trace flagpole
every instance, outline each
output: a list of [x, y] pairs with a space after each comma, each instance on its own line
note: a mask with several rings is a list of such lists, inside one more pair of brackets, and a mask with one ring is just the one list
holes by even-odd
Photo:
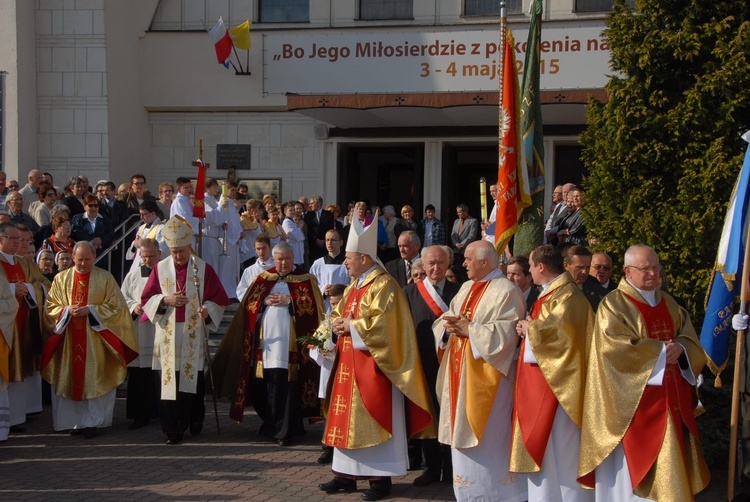
[[[500, 42], [498, 46], [499, 53], [498, 64], [498, 79], [499, 83], [498, 98], [499, 102], [498, 111], [498, 161], [500, 158], [500, 151], [503, 147], [502, 142], [503, 134], [504, 96], [505, 44], [506, 44], [507, 32], [506, 0], [500, 0]], [[495, 235], [495, 242], [492, 243], [497, 249], [498, 240], [500, 236], [499, 230], [496, 222]], [[504, 251], [497, 251], [501, 260], [505, 255]], [[500, 267], [504, 267], [501, 261]]]
[[[742, 370], [745, 346], [745, 338], [746, 330], [739, 330], [737, 333], [734, 374], [732, 392], [732, 400], [730, 420], [729, 459], [727, 490], [727, 499], [731, 501], [734, 497], [737, 450], [738, 423], [740, 400], [740, 382], [741, 378], [740, 371]], [[750, 294], [748, 290], [748, 279], [750, 275], [750, 232], [748, 230], [745, 245], [745, 250], [743, 266], [740, 298], [741, 298], [739, 313], [746, 314], [747, 304]]]

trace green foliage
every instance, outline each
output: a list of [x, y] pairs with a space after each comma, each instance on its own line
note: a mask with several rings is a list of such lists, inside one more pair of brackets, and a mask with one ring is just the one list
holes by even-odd
[[703, 305], [727, 206], [747, 145], [740, 137], [750, 126], [750, 1], [734, 0], [712, 2], [681, 0], [637, 0], [635, 12], [628, 9], [618, 0], [607, 22], [605, 34], [610, 43], [612, 75], [606, 87], [609, 98], [607, 104], [591, 99], [588, 108], [588, 128], [582, 135], [583, 159], [591, 174], [586, 178], [587, 202], [584, 212], [590, 235], [598, 238], [600, 249], [609, 252], [619, 262], [627, 246], [643, 242], [655, 248], [666, 270], [672, 292], [686, 301], [698, 327], [703, 318]]

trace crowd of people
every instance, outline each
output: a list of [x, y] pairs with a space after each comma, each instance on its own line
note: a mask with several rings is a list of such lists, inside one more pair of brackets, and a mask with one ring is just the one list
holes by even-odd
[[[127, 379], [126, 412], [133, 430], [158, 420], [170, 446], [203, 431], [205, 393], [231, 400], [230, 416], [239, 423], [250, 405], [263, 421], [259, 433], [285, 448], [304, 432], [304, 417], [326, 417], [319, 464], [331, 464], [333, 478], [318, 487], [327, 493], [354, 492], [359, 480], [370, 482], [361, 499], [378, 500], [391, 494], [393, 477], [424, 468], [413, 484], [451, 483], [457, 500], [527, 501], [691, 500], [710, 480], [695, 422], [696, 384], [706, 359], [685, 309], [665, 291], [657, 252], [645, 245], [634, 245], [625, 252], [620, 283], [613, 280], [613, 260], [605, 253], [591, 253], [582, 212], [584, 192], [572, 184], [555, 187], [544, 241], [527, 256], [498, 255], [494, 243], [494, 208], [485, 222], [470, 216], [468, 205], [459, 203], [452, 227], [440, 221], [430, 203], [420, 219], [412, 206], [371, 206], [362, 201], [349, 203], [346, 211], [315, 196], [280, 203], [271, 195], [248, 200], [246, 185], [205, 180], [204, 219], [192, 215], [197, 201], [189, 178], [159, 184], [158, 197], [148, 192], [145, 175], [137, 174], [120, 187], [105, 179], [91, 188], [85, 176], [73, 177], [62, 190], [48, 174], [33, 169], [24, 188], [0, 178], [0, 439], [19, 431], [28, 416], [41, 412], [45, 380], [49, 386], [54, 429], [89, 438], [112, 423], [116, 388]], [[211, 382], [204, 378], [208, 330], [217, 330], [226, 305], [241, 303], [211, 363]], [[497, 205], [497, 186], [489, 190]]]

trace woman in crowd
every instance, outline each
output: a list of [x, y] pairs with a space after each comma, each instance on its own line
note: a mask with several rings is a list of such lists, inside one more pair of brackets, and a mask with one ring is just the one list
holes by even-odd
[[[414, 209], [409, 205], [404, 205], [401, 210], [401, 219], [396, 223], [395, 232], [396, 236], [399, 236], [402, 231], [411, 230], [415, 232], [419, 235], [419, 222], [414, 217]], [[424, 240], [420, 234], [420, 240]]]
[[73, 263], [72, 258], [72, 254], [67, 250], [61, 250], [55, 254], [55, 264], [59, 273], [71, 267]]
[[47, 249], [40, 249], [36, 256], [36, 261], [42, 273], [48, 280], [52, 281], [55, 275], [54, 253]]
[[39, 188], [38, 193], [39, 200], [32, 203], [29, 207], [29, 214], [37, 223], [41, 227], [50, 224], [51, 220], [51, 211], [57, 200], [57, 193], [55, 188], [50, 184], [42, 183]]
[[64, 250], [71, 254], [75, 241], [70, 237], [72, 229], [72, 225], [68, 216], [64, 214], [60, 214], [52, 219], [52, 223], [53, 235], [43, 241], [42, 248], [57, 253]]
[[581, 211], [585, 204], [585, 198], [582, 190], [575, 188], [568, 193], [568, 197], [572, 200], [572, 204], [569, 204], [570, 212], [560, 224], [558, 232], [558, 236], [559, 242], [574, 245], [588, 246], [587, 233], [582, 212]]

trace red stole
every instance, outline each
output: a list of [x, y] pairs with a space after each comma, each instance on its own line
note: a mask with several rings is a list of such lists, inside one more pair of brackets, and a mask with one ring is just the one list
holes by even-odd
[[423, 281], [418, 281], [416, 285], [419, 293], [426, 304], [430, 309], [436, 317], [440, 317], [444, 313], [442, 309], [435, 301], [431, 296], [427, 289]]
[[[662, 386], [646, 386], [631, 423], [622, 441], [623, 447], [628, 463], [633, 489], [639, 485], [651, 468], [656, 460], [664, 440], [668, 416], [673, 420], [684, 458], [685, 452], [682, 423], [698, 438], [697, 426], [693, 412], [697, 399], [692, 386], [682, 377], [677, 363], [666, 365]], [[629, 300], [637, 307], [645, 323], [649, 338], [665, 341], [673, 340], [675, 333], [675, 329], [672, 317], [664, 299], [654, 307], [628, 296]]]
[[[336, 347], [338, 363], [334, 375], [334, 380], [331, 393], [330, 405], [324, 438], [325, 445], [347, 449], [349, 444], [351, 405], [353, 400], [355, 380], [364, 406], [367, 412], [378, 424], [384, 430], [392, 435], [392, 385], [390, 381], [380, 369], [370, 352], [353, 349], [351, 335], [343, 335], [338, 338]], [[352, 314], [352, 318], [359, 318], [359, 305], [370, 284], [360, 289], [353, 289], [347, 297], [343, 317]]]
[[[255, 280], [246, 295], [243, 304], [247, 311], [247, 328], [244, 335], [243, 344], [243, 357], [236, 389], [230, 408], [230, 417], [241, 424], [243, 418], [248, 386], [252, 375], [252, 370], [257, 361], [262, 361], [262, 349], [256, 346], [256, 338], [259, 333], [259, 320], [265, 300], [278, 281], [269, 279], [266, 273], [262, 273]], [[300, 336], [312, 334], [319, 324], [318, 315], [311, 284], [309, 280], [287, 282], [294, 307], [294, 320], [296, 331]], [[290, 346], [289, 365], [302, 363], [299, 351]], [[272, 269], [269, 273], [274, 273], [276, 269]]]
[[[451, 415], [451, 431], [454, 431], [458, 396], [460, 389], [460, 383], [463, 365], [465, 356], [474, 358], [472, 354], [466, 355], [466, 350], [470, 352], [469, 339], [466, 337], [454, 336], [449, 351], [450, 363], [449, 388], [451, 399], [450, 405]], [[482, 282], [474, 282], [460, 309], [460, 313], [466, 315], [469, 321], [473, 320], [475, 310], [491, 281], [484, 281]], [[477, 389], [469, 389], [473, 392]], [[482, 435], [476, 434], [478, 438]], [[494, 401], [494, 394], [491, 400]]]
[[[523, 363], [524, 353], [527, 348], [527, 338], [523, 338], [517, 364], [513, 427], [519, 426], [526, 449], [536, 465], [541, 467], [546, 448], [551, 432], [558, 404], [558, 400], [551, 389], [538, 364]], [[543, 304], [551, 292], [548, 292], [545, 296], [538, 299], [534, 304], [530, 313], [531, 319], [538, 319]]]
[[[15, 321], [17, 334], [11, 352], [23, 354], [24, 366], [29, 360], [26, 356], [31, 347], [26, 345], [31, 342], [25, 336], [28, 320], [30, 315], [30, 311], [24, 298], [15, 297], [18, 303], [18, 309]], [[16, 259], [13, 265], [5, 261], [0, 261], [7, 279], [10, 284], [19, 283], [19, 282], [26, 283], [27, 279], [18, 259]], [[10, 374], [11, 381], [15, 381], [12, 376], [16, 373], [12, 368], [15, 362], [14, 358], [10, 358], [10, 363], [11, 367]]]

